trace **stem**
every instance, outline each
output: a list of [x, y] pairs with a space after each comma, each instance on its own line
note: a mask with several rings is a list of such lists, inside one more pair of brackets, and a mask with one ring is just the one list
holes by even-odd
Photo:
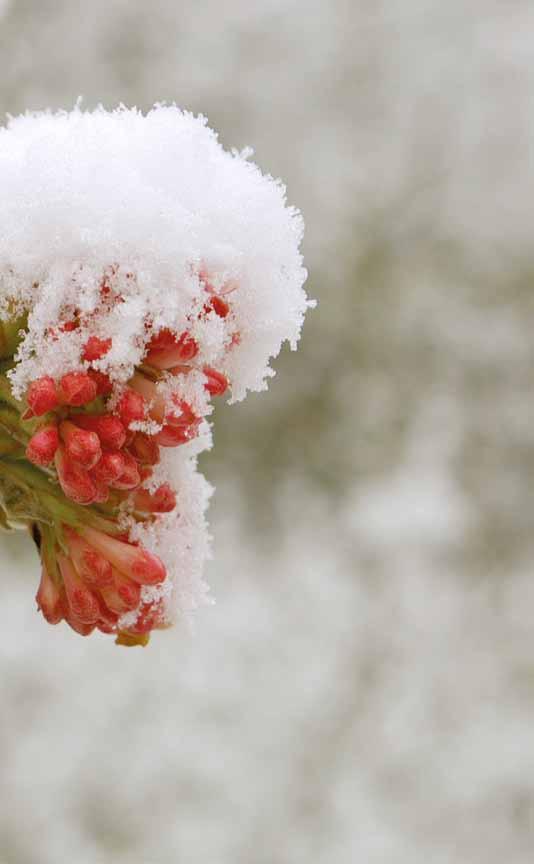
[[23, 404], [13, 396], [11, 385], [10, 381], [3, 372], [0, 375], [0, 399], [4, 402], [16, 409], [19, 414], [24, 410]]
[[27, 431], [21, 428], [19, 420], [20, 420], [19, 413], [13, 408], [1, 401], [0, 402], [0, 432], [8, 433], [9, 436], [20, 444], [26, 446], [29, 440], [30, 436]]
[[56, 523], [65, 523], [75, 528], [79, 528], [83, 525], [91, 525], [107, 533], [114, 534], [120, 533], [117, 523], [100, 516], [92, 510], [70, 502], [65, 498], [60, 488], [39, 469], [23, 461], [14, 461], [8, 457], [1, 457], [0, 462], [0, 478], [3, 476], [25, 494], [29, 505], [34, 504], [35, 508], [28, 511], [28, 518], [49, 524], [51, 519]]

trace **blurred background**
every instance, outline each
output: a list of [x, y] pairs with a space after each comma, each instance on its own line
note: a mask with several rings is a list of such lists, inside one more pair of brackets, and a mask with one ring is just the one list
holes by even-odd
[[38, 565], [27, 537], [2, 538], [0, 568], [3, 615], [0, 645], [0, 864], [310, 864], [531, 864], [534, 845], [534, 513], [534, 312], [532, 230], [534, 211], [534, 4], [523, 0], [247, 0], [90, 0], [1, 0], [0, 5], [0, 114], [72, 106], [81, 93], [86, 106], [126, 104], [147, 108], [160, 99], [206, 114], [227, 148], [252, 145], [261, 168], [287, 181], [289, 200], [305, 213], [308, 291], [320, 304], [308, 317], [299, 353], [280, 356], [269, 392], [216, 411], [215, 448], [202, 465], [217, 490], [210, 510], [215, 552], [207, 574], [218, 604], [199, 613], [194, 637], [180, 629], [155, 635], [148, 650], [121, 650], [106, 638], [80, 639], [65, 628], [51, 629], [34, 610]]

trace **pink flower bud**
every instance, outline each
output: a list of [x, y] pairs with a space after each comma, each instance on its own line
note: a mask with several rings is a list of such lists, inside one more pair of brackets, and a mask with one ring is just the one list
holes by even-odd
[[95, 624], [99, 617], [100, 611], [98, 601], [94, 593], [84, 582], [78, 574], [71, 561], [63, 555], [59, 554], [57, 558], [64, 584], [70, 612], [75, 619], [83, 624]]
[[101, 457], [102, 453], [99, 436], [95, 432], [87, 431], [68, 421], [63, 421], [60, 425], [59, 429], [62, 441], [64, 442], [66, 451], [69, 457], [87, 470], [95, 466]]
[[134, 498], [134, 505], [136, 509], [150, 513], [163, 513], [172, 512], [176, 505], [176, 495], [167, 482], [160, 486], [152, 493], [145, 489], [140, 489], [136, 491]]
[[225, 375], [209, 366], [204, 366], [203, 371], [206, 378], [205, 389], [213, 396], [220, 396], [224, 394], [228, 387], [228, 380]]
[[142, 547], [136, 546], [130, 543], [119, 540], [92, 528], [85, 527], [80, 530], [81, 535], [120, 572], [141, 584], [157, 584], [163, 582], [166, 577], [166, 570], [160, 559]]
[[119, 450], [123, 447], [126, 440], [126, 431], [124, 426], [119, 418], [110, 414], [91, 415], [89, 414], [77, 414], [70, 418], [75, 424], [85, 430], [95, 433], [99, 438], [103, 448], [111, 450]]
[[97, 496], [97, 490], [94, 482], [89, 475], [86, 470], [70, 459], [66, 452], [64, 447], [60, 445], [57, 450], [55, 456], [55, 464], [60, 484], [66, 496], [76, 503], [83, 505], [91, 504]]
[[94, 400], [97, 395], [97, 387], [93, 379], [85, 372], [72, 372], [62, 376], [58, 389], [59, 400], [64, 404], [74, 407], [80, 407]]
[[49, 376], [44, 376], [37, 379], [30, 384], [27, 394], [27, 400], [29, 408], [33, 415], [40, 416], [57, 408], [59, 404], [58, 396], [54, 380]]
[[84, 345], [82, 353], [82, 359], [88, 362], [92, 362], [97, 360], [104, 356], [110, 350], [112, 343], [112, 339], [101, 339], [95, 336], [91, 336]]
[[59, 435], [56, 425], [47, 425], [38, 430], [31, 438], [26, 449], [26, 456], [33, 464], [44, 467], [50, 464], [54, 459], [55, 454], [59, 444]]

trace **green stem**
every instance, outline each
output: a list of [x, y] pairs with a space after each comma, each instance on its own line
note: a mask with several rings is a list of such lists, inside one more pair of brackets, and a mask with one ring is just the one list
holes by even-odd
[[109, 534], [116, 534], [120, 533], [116, 522], [108, 520], [96, 513], [90, 508], [86, 508], [69, 501], [64, 496], [60, 488], [39, 469], [24, 461], [14, 461], [8, 457], [3, 457], [0, 461], [0, 476], [14, 484], [26, 496], [28, 505], [28, 518], [37, 521], [48, 523], [52, 521], [58, 524], [65, 523], [75, 528], [88, 524]]
[[0, 402], [0, 432], [6, 433], [20, 445], [26, 446], [30, 438], [30, 434], [20, 426], [20, 416], [18, 411], [1, 401]]
[[18, 400], [13, 396], [11, 384], [9, 380], [3, 372], [0, 375], [0, 399], [17, 410], [19, 414], [23, 412], [24, 408], [23, 403]]

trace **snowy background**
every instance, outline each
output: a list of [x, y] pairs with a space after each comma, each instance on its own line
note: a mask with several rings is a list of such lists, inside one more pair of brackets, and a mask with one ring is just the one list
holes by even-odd
[[253, 145], [261, 167], [288, 181], [289, 199], [305, 212], [309, 291], [321, 304], [309, 315], [300, 352], [281, 356], [269, 393], [217, 411], [214, 449], [202, 466], [217, 488], [211, 511], [215, 556], [208, 573], [218, 604], [199, 615], [195, 637], [179, 630], [155, 635], [148, 650], [119, 650], [106, 638], [79, 639], [64, 628], [51, 629], [34, 611], [37, 562], [27, 538], [2, 539], [0, 670], [0, 864], [353, 864], [531, 864], [534, 845], [534, 278], [534, 124], [534, 5], [526, 0], [226, 0], [90, 0], [3, 0], [0, 4], [0, 113], [72, 105], [81, 93], [87, 106], [124, 102], [145, 108], [163, 98], [206, 114], [227, 147]]

